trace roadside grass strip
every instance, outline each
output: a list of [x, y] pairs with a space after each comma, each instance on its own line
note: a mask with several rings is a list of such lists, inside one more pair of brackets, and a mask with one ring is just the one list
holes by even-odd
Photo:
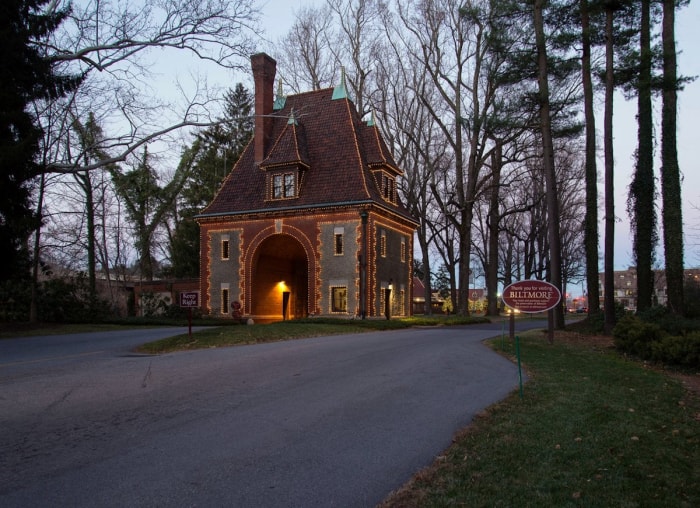
[[[697, 396], [690, 395], [677, 380], [659, 371], [621, 357], [610, 348], [594, 346], [583, 341], [573, 344], [556, 340], [551, 346], [540, 331], [520, 334], [521, 358], [531, 380], [525, 384], [523, 399], [518, 392], [479, 415], [468, 428], [455, 437], [454, 444], [429, 467], [417, 474], [410, 483], [389, 497], [381, 507], [562, 507], [573, 506], [600, 507], [700, 507], [700, 407]], [[504, 354], [513, 355], [515, 351], [509, 340], [496, 339], [489, 344], [497, 350], [505, 346]]]
[[486, 318], [472, 317], [452, 317], [450, 318], [408, 318], [385, 320], [387, 319], [350, 319], [314, 318], [284, 321], [266, 324], [224, 326], [214, 327], [195, 332], [191, 335], [183, 334], [146, 344], [138, 348], [138, 352], [154, 354], [185, 350], [233, 346], [237, 345], [256, 344], [313, 337], [407, 328], [415, 326], [439, 326], [472, 324], [488, 322]]

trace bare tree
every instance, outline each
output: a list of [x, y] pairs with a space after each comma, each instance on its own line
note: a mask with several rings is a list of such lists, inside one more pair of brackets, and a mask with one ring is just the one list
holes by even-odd
[[382, 59], [381, 46], [381, 39], [384, 31], [380, 23], [385, 5], [381, 0], [325, 0], [334, 15], [338, 31], [330, 49], [338, 63], [346, 69], [346, 75], [347, 83], [358, 111], [362, 117], [370, 112], [369, 101], [372, 91], [370, 74], [373, 69], [374, 63]]
[[468, 314], [468, 298], [471, 246], [471, 226], [478, 189], [488, 178], [480, 178], [490, 146], [485, 126], [495, 100], [495, 82], [486, 61], [489, 55], [486, 16], [470, 2], [470, 10], [464, 11], [462, 3], [455, 0], [398, 2], [397, 9], [400, 26], [395, 33], [409, 51], [409, 58], [419, 62], [432, 81], [440, 100], [436, 101], [421, 96], [421, 102], [442, 131], [454, 158], [454, 189], [447, 195], [442, 195], [433, 188], [433, 196], [457, 229], [459, 241], [459, 278], [456, 308], [459, 313]]
[[[98, 2], [57, 0], [49, 5], [51, 9], [59, 9], [70, 4], [70, 14], [49, 39], [35, 41], [50, 61], [70, 74], [83, 76], [82, 84], [73, 94], [57, 101], [51, 117], [41, 117], [45, 134], [56, 138], [44, 140], [46, 146], [61, 147], [54, 141], [65, 136], [71, 122], [63, 120], [76, 112], [82, 118], [89, 109], [104, 129], [104, 135], [99, 148], [110, 155], [110, 159], [94, 162], [86, 166], [75, 162], [85, 160], [76, 153], [71, 157], [57, 149], [48, 167], [51, 172], [73, 172], [94, 169], [103, 165], [123, 161], [130, 154], [147, 143], [187, 127], [209, 125], [212, 121], [211, 110], [215, 97], [203, 85], [203, 80], [192, 76], [193, 84], [186, 87], [181, 81], [188, 73], [178, 67], [177, 53], [184, 51], [211, 65], [231, 69], [242, 68], [253, 50], [257, 28], [258, 9], [253, 0], [175, 0], [148, 2], [137, 0], [114, 1], [106, 0]], [[180, 106], [163, 96], [163, 89], [174, 84], [159, 76], [169, 69], [178, 69], [173, 92], [181, 95]], [[193, 92], [186, 91], [198, 84]], [[47, 122], [55, 123], [48, 129]]]
[[339, 67], [331, 50], [332, 41], [334, 37], [332, 12], [329, 5], [317, 7], [301, 7], [295, 14], [295, 20], [289, 32], [281, 38], [279, 42], [280, 54], [278, 60], [279, 66], [282, 71], [281, 80], [296, 93], [333, 86], [338, 76]]
[[391, 30], [387, 29], [387, 42], [384, 54], [392, 56], [377, 62], [375, 81], [378, 92], [373, 98], [373, 106], [387, 121], [380, 123], [384, 137], [393, 149], [397, 164], [405, 171], [405, 176], [401, 181], [401, 194], [408, 209], [419, 222], [417, 237], [422, 259], [423, 283], [425, 290], [425, 314], [432, 314], [431, 298], [432, 290], [430, 253], [436, 231], [430, 227], [432, 214], [440, 215], [432, 196], [431, 183], [436, 172], [443, 172], [451, 166], [450, 155], [444, 135], [419, 99], [437, 91], [416, 61], [405, 58], [405, 49], [401, 44], [392, 43]]

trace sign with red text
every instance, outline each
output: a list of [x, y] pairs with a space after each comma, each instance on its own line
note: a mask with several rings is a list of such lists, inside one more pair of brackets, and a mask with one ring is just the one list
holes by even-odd
[[199, 307], [199, 292], [181, 292], [180, 295], [180, 307], [190, 308]]
[[511, 284], [504, 289], [502, 299], [507, 306], [525, 313], [537, 313], [546, 311], [551, 309], [558, 305], [561, 299], [561, 294], [558, 288], [552, 284], [544, 281], [534, 280], [523, 280]]

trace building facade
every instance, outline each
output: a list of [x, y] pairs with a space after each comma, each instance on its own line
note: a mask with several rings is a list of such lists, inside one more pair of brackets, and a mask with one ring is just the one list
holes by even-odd
[[287, 96], [274, 91], [276, 62], [264, 53], [251, 57], [255, 89], [255, 135], [211, 202], [197, 217], [200, 228], [200, 285], [202, 311], [213, 316], [247, 318], [264, 321], [299, 318], [313, 315], [347, 317], [399, 316], [411, 314], [413, 235], [418, 224], [399, 200], [396, 181], [402, 176], [373, 119], [364, 123], [348, 96], [343, 80], [338, 87]]
[[[613, 298], [627, 310], [636, 311], [637, 307], [637, 272], [635, 267], [631, 267], [626, 270], [614, 271], [614, 291]], [[663, 306], [667, 305], [667, 284], [664, 270], [654, 270], [654, 286], [653, 305], [659, 305]], [[683, 270], [686, 281], [692, 281], [696, 284], [700, 284], [700, 269], [696, 268]], [[600, 296], [601, 304], [606, 296], [604, 286], [604, 273], [600, 273], [599, 278]]]

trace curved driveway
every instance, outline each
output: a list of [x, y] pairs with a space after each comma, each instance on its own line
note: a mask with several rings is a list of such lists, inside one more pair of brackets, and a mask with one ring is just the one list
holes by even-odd
[[[131, 339], [117, 345], [93, 337], [81, 346], [47, 353], [43, 339], [13, 339], [0, 341], [0, 506], [122, 506], [350, 507], [374, 506], [450, 445], [454, 433], [468, 424], [476, 413], [504, 397], [519, 385], [516, 366], [481, 344], [481, 340], [501, 334], [501, 324], [463, 327], [418, 329], [316, 338], [277, 343], [146, 356], [128, 354], [133, 344], [147, 340], [132, 333]], [[545, 327], [543, 321], [523, 321], [518, 327]], [[54, 344], [72, 339], [53, 338]]]

